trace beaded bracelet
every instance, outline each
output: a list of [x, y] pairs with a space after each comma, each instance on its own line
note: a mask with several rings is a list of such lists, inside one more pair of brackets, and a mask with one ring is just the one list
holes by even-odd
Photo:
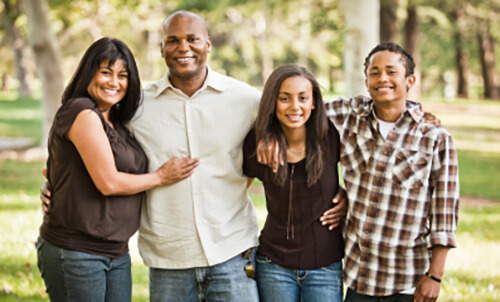
[[424, 275], [435, 281], [439, 283], [441, 283], [441, 279], [438, 278], [434, 276], [428, 272]]

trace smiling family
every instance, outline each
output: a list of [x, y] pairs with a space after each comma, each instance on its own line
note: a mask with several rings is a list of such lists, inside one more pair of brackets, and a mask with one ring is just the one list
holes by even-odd
[[[343, 281], [347, 286], [346, 301], [435, 301], [438, 297], [448, 249], [456, 246], [455, 237], [458, 209], [458, 164], [451, 137], [444, 128], [425, 118], [420, 105], [405, 98], [415, 81], [413, 59], [407, 51], [390, 41], [376, 46], [368, 55], [365, 62], [366, 85], [371, 98], [359, 97], [324, 102], [318, 83], [306, 68], [294, 65], [279, 66], [269, 77], [262, 92], [244, 83], [213, 71], [205, 62], [212, 46], [204, 19], [189, 11], [177, 11], [161, 24], [161, 54], [169, 68], [162, 78], [146, 86], [141, 95], [138, 71], [130, 50], [120, 40], [103, 38], [93, 43], [84, 55], [62, 98], [62, 105], [56, 115], [49, 138], [48, 179], [43, 199], [48, 205], [37, 243], [39, 267], [51, 301], [130, 301], [132, 290], [131, 265], [127, 241], [139, 229], [139, 250], [145, 265], [149, 267], [150, 301], [343, 301]], [[246, 190], [255, 176], [263, 181], [268, 214], [259, 238], [256, 214]], [[342, 165], [345, 190], [339, 187], [338, 162]], [[256, 267], [255, 281], [252, 274], [252, 261]]]

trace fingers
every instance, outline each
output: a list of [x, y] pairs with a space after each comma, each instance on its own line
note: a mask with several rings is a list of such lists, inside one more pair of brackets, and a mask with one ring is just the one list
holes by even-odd
[[336, 209], [338, 207], [334, 207], [324, 212], [322, 216], [320, 217], [320, 221], [323, 226], [327, 226], [328, 224], [328, 230], [332, 230], [340, 225], [344, 218], [344, 216], [341, 211], [340, 211]]
[[42, 169], [42, 173], [46, 179], [47, 177], [48, 179], [47, 173], [47, 169], [45, 168]]
[[46, 181], [40, 189], [40, 194], [41, 206], [43, 215], [44, 215], [48, 214], [50, 207], [51, 199], [50, 201], [51, 191], [49, 190], [48, 183]]

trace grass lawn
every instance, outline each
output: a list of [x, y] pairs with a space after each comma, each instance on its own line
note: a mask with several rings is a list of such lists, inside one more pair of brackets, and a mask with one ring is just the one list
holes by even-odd
[[[500, 149], [482, 148], [478, 150], [477, 144], [495, 144], [500, 142], [500, 122], [500, 106], [478, 103], [474, 108], [488, 108], [478, 113], [474, 110], [473, 117], [466, 122], [460, 122], [468, 114], [451, 107], [465, 105], [450, 105], [450, 111], [444, 106], [436, 113], [455, 138], [458, 149], [460, 168], [462, 199], [466, 206], [461, 207], [457, 237], [459, 248], [449, 252], [446, 271], [441, 288], [440, 301], [500, 301], [500, 258], [497, 254], [500, 249], [500, 191], [498, 187], [500, 176]], [[48, 301], [40, 275], [36, 266], [36, 255], [34, 246], [42, 216], [40, 212], [39, 189], [44, 180], [40, 170], [46, 165], [44, 161], [23, 162], [19, 161], [5, 160], [0, 163], [0, 301]], [[38, 101], [26, 99], [22, 100], [4, 100], [0, 99], [0, 136], [16, 136], [33, 137], [36, 141], [40, 141], [41, 115]], [[138, 254], [134, 236], [130, 244], [133, 263], [133, 301], [148, 301], [148, 270], [143, 265]], [[258, 213], [261, 224], [265, 216], [265, 200], [261, 193], [260, 183], [256, 182], [250, 192]]]

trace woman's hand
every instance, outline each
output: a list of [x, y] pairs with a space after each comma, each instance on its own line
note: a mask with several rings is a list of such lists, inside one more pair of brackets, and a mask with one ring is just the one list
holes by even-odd
[[176, 183], [192, 175], [195, 169], [199, 164], [199, 159], [197, 158], [183, 157], [185, 158], [173, 158], [164, 164], [155, 172], [159, 176], [161, 185], [168, 185]]

